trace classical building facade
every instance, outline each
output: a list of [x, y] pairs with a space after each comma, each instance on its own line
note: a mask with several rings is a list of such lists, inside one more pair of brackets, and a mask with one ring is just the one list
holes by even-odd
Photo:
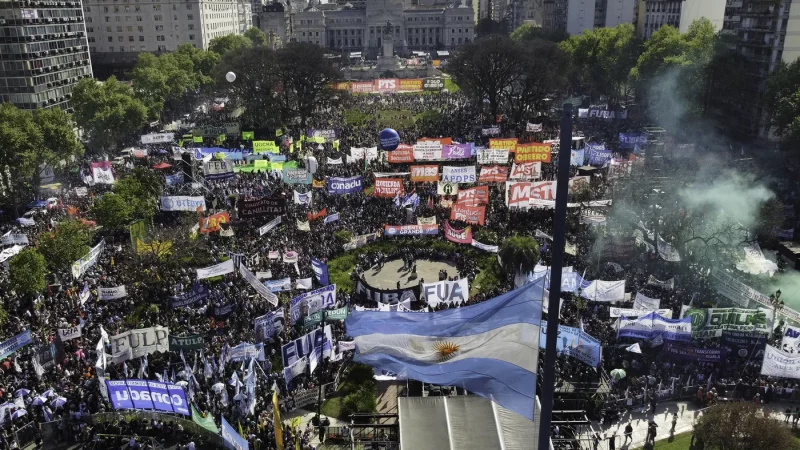
[[[368, 0], [361, 3], [327, 4], [292, 2], [281, 4], [285, 21], [279, 20], [280, 8], [265, 4], [261, 19], [261, 28], [268, 36], [273, 35], [283, 42], [307, 42], [338, 52], [361, 52], [367, 58], [377, 57], [386, 35], [391, 37], [397, 55], [407, 55], [414, 51], [450, 50], [474, 40], [475, 16], [472, 7], [464, 4], [442, 3], [435, 1], [426, 1]], [[384, 34], [387, 26], [392, 33]]]

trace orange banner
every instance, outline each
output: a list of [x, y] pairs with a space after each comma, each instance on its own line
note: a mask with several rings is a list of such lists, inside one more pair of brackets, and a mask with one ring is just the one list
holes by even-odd
[[438, 181], [439, 177], [439, 165], [416, 165], [410, 167], [411, 173], [411, 182], [434, 182]]
[[199, 223], [200, 227], [199, 232], [202, 233], [210, 233], [219, 230], [222, 223], [226, 223], [230, 222], [230, 218], [228, 212], [222, 212], [210, 216], [206, 218], [201, 218]]
[[518, 140], [515, 138], [491, 138], [489, 144], [489, 149], [506, 149], [510, 151], [510, 152], [514, 152], [518, 144], [517, 145]]
[[532, 142], [534, 143], [516, 144], [515, 162], [519, 163], [536, 162], [551, 163], [551, 144], [547, 144]]
[[399, 91], [404, 92], [422, 91], [423, 82], [423, 79], [400, 79]]
[[414, 161], [413, 147], [409, 145], [405, 144], [400, 144], [397, 149], [388, 152], [388, 163], [409, 163]]
[[317, 220], [317, 219], [325, 217], [327, 214], [327, 210], [325, 207], [324, 209], [316, 213], [307, 213], [307, 219], [310, 221]]
[[419, 142], [437, 142], [443, 145], [452, 145], [452, 137], [445, 137], [443, 138], [420, 138], [416, 141]]

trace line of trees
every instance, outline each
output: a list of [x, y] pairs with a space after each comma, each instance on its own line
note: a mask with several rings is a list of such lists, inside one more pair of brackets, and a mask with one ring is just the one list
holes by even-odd
[[[329, 85], [338, 78], [338, 70], [318, 46], [307, 44], [291, 44], [278, 50], [268, 48], [266, 35], [258, 28], [251, 28], [242, 35], [231, 35], [214, 38], [209, 45], [209, 50], [198, 49], [189, 44], [181, 45], [176, 51], [159, 55], [142, 52], [130, 74], [130, 85], [112, 77], [101, 84], [90, 78], [81, 80], [73, 91], [74, 120], [83, 131], [90, 151], [103, 151], [120, 146], [129, 141], [151, 121], [171, 121], [193, 110], [198, 105], [220, 97], [227, 98], [224, 114], [241, 113], [238, 119], [244, 127], [258, 131], [273, 131], [278, 126], [295, 122], [305, 124], [315, 107], [326, 104], [332, 97]], [[226, 72], [234, 72], [238, 78], [230, 84], [225, 78]]]

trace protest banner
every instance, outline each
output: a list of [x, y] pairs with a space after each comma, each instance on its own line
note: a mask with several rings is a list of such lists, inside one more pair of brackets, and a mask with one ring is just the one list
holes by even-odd
[[410, 167], [411, 173], [411, 182], [437, 182], [439, 178], [439, 165], [416, 165]]
[[215, 265], [204, 268], [197, 268], [197, 279], [203, 279], [210, 278], [223, 275], [234, 272], [234, 261], [231, 259], [228, 260]]
[[472, 232], [471, 227], [467, 227], [463, 229], [452, 228], [449, 222], [445, 221], [445, 238], [452, 242], [463, 244], [468, 244], [468, 245], [472, 243]]
[[169, 350], [175, 352], [195, 350], [200, 350], [204, 348], [205, 344], [204, 335], [200, 334], [184, 336], [177, 336], [173, 335], [169, 336]]
[[515, 153], [515, 162], [517, 163], [538, 162], [551, 163], [551, 144], [535, 143], [516, 144]]
[[291, 323], [295, 323], [304, 317], [314, 313], [325, 309], [329, 309], [334, 307], [336, 303], [336, 285], [335, 284], [302, 294], [292, 299], [290, 305], [290, 319]]
[[442, 149], [442, 159], [467, 159], [471, 157], [471, 144], [454, 144], [452, 145], [444, 145]]
[[516, 138], [493, 138], [489, 140], [489, 148], [494, 149], [507, 150], [513, 153], [516, 149], [518, 141]]
[[346, 178], [340, 177], [329, 177], [327, 180], [327, 190], [329, 194], [339, 195], [362, 192], [363, 188], [363, 176], [355, 176]]
[[87, 255], [73, 263], [71, 269], [74, 278], [77, 279], [81, 277], [89, 268], [96, 264], [100, 254], [101, 254], [105, 247], [105, 242], [103, 239], [101, 242], [91, 249]]
[[432, 235], [438, 235], [438, 225], [404, 225], [400, 226], [388, 225], [384, 225], [384, 236], [388, 237], [399, 236], [409, 236]]
[[469, 284], [467, 278], [463, 278], [453, 281], [446, 280], [433, 283], [422, 283], [421, 295], [430, 307], [435, 307], [444, 302], [450, 305], [457, 303], [463, 303], [469, 298]]
[[205, 211], [206, 209], [205, 198], [201, 196], [162, 196], [160, 199], [161, 211], [183, 211], [196, 212], [200, 207], [199, 211]]
[[[556, 350], [559, 354], [563, 353], [576, 359], [592, 367], [597, 367], [601, 361], [602, 351], [600, 342], [595, 338], [579, 329], [562, 325], [559, 325], [557, 344]], [[546, 345], [547, 321], [542, 319], [540, 329], [540, 335], [539, 344], [540, 348], [544, 349]]]
[[107, 288], [100, 287], [98, 290], [98, 300], [114, 300], [126, 297], [127, 293], [125, 285], [120, 286]]
[[710, 308], [708, 309], [690, 309], [686, 311], [685, 317], [691, 317], [693, 337], [697, 339], [717, 338], [722, 336], [725, 331], [735, 331], [768, 334], [772, 332], [774, 310], [766, 308], [753, 309], [733, 308]]
[[665, 342], [661, 354], [664, 358], [686, 361], [695, 361], [707, 363], [724, 363], [728, 351], [724, 348], [702, 348], [687, 344], [682, 344], [670, 342]]
[[526, 163], [513, 163], [508, 179], [519, 180], [532, 180], [541, 178], [541, 162], [530, 162]]
[[477, 207], [475, 206], [487, 205], [489, 202], [489, 190], [488, 186], [478, 186], [470, 189], [458, 191], [458, 194], [456, 204], [459, 205]]
[[506, 182], [508, 178], [509, 171], [508, 167], [495, 165], [491, 166], [486, 166], [482, 167], [480, 173], [478, 181], [482, 183], [501, 182]]
[[284, 183], [289, 184], [305, 184], [307, 185], [312, 184], [312, 174], [305, 169], [295, 169], [284, 167], [282, 174], [282, 178]]
[[477, 225], [485, 225], [486, 206], [481, 206], [475, 207], [462, 204], [454, 204], [451, 208], [450, 220], [455, 220]]
[[92, 175], [93, 182], [96, 184], [114, 184], [114, 178], [111, 166], [109, 161], [104, 161], [102, 162], [95, 162], [91, 163]]
[[374, 196], [379, 197], [394, 197], [399, 194], [403, 194], [403, 180], [398, 178], [381, 178], [375, 180], [374, 189]]
[[375, 303], [388, 305], [409, 304], [409, 308], [411, 302], [416, 302], [420, 295], [419, 285], [417, 284], [403, 288], [397, 289], [378, 289], [372, 287], [362, 279], [359, 278], [354, 289], [354, 295], [362, 301], [370, 301]]
[[509, 157], [509, 149], [477, 149], [477, 163], [482, 165], [493, 164], [507, 164]]
[[82, 330], [80, 324], [72, 327], [64, 329], [58, 329], [57, 331], [58, 337], [62, 343], [82, 336]]
[[791, 378], [796, 379], [800, 378], [800, 355], [796, 354], [790, 354], [784, 353], [774, 347], [767, 345], [765, 351], [761, 369], [761, 375], [784, 378]]
[[459, 190], [458, 184], [450, 182], [437, 182], [437, 195], [448, 196], [456, 195]]
[[134, 409], [154, 410], [190, 416], [189, 408], [184, 389], [180, 385], [169, 383], [136, 379], [127, 379], [125, 380], [106, 380], [105, 382], [110, 401], [113, 409], [118, 410], [123, 409], [127, 410]]
[[402, 146], [402, 143], [397, 149], [388, 152], [388, 162], [393, 164], [408, 163], [414, 162], [414, 154], [413, 147], [409, 146]]
[[176, 296], [170, 297], [170, 304], [172, 308], [184, 307], [189, 306], [202, 301], [209, 297], [210, 291], [202, 284], [198, 282], [194, 282], [191, 291]]
[[274, 141], [257, 141], [252, 141], [253, 147], [253, 151], [255, 154], [266, 153], [279, 153], [279, 148]]
[[218, 213], [205, 218], [201, 218], [199, 222], [199, 233], [204, 234], [214, 232], [220, 230], [222, 224], [230, 222], [230, 217], [228, 211], [224, 212]]
[[205, 180], [221, 180], [231, 178], [235, 176], [233, 168], [233, 163], [229, 161], [217, 160], [212, 159], [212, 160], [203, 163], [203, 172]]
[[128, 360], [157, 352], [169, 351], [169, 328], [160, 326], [130, 330], [111, 337], [110, 341], [112, 349], [111, 352], [114, 363], [119, 363]]
[[414, 159], [418, 161], [429, 160], [442, 160], [442, 143], [431, 141], [418, 141], [413, 147]]
[[442, 174], [442, 182], [461, 183], [476, 183], [476, 168], [473, 166], [444, 166]]
[[261, 343], [267, 341], [282, 330], [285, 322], [284, 313], [282, 309], [280, 309], [256, 318], [254, 322], [254, 327], [255, 343]]
[[263, 197], [264, 198], [248, 199], [240, 198], [237, 202], [237, 209], [239, 217], [243, 218], [247, 218], [267, 216], [283, 215], [287, 213], [287, 203], [285, 199], [281, 198], [277, 198]]

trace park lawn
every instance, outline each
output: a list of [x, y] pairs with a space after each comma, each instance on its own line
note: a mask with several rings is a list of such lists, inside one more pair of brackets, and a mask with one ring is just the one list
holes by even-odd
[[336, 418], [340, 418], [341, 413], [341, 409], [343, 398], [341, 397], [332, 397], [324, 400], [321, 407], [321, 411], [324, 416]]
[[[677, 434], [671, 442], [668, 440], [664, 440], [656, 441], [654, 448], [654, 450], [689, 450], [691, 441], [692, 432], [687, 432], [685, 433]], [[635, 450], [641, 450], [643, 447], [639, 447]]]

